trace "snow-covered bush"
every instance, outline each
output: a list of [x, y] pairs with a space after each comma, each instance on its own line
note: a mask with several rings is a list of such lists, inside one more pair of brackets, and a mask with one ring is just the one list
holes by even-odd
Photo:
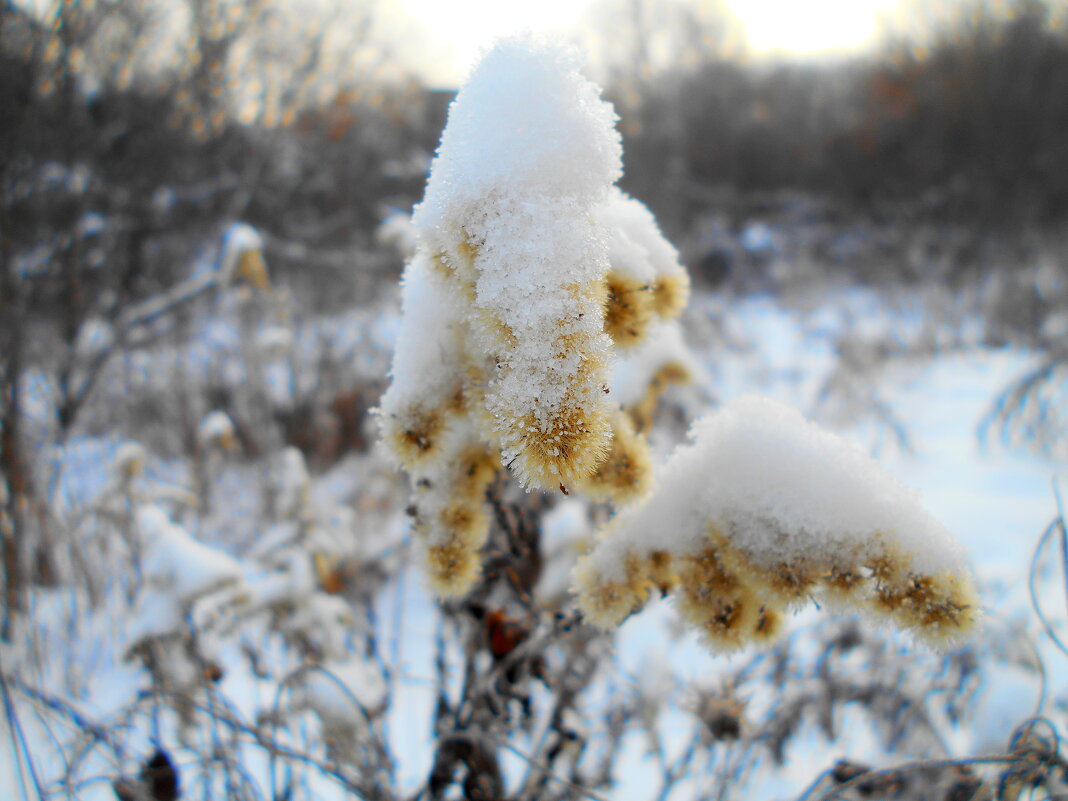
[[[961, 546], [892, 479], [843, 442], [768, 401], [746, 399], [693, 426], [692, 444], [677, 451], [655, 476], [646, 437], [651, 397], [669, 380], [685, 380], [692, 373], [673, 322], [688, 301], [687, 274], [647, 208], [614, 186], [621, 174], [621, 150], [612, 112], [570, 52], [520, 37], [497, 45], [472, 73], [453, 104], [422, 202], [413, 213], [418, 246], [403, 276], [403, 318], [388, 389], [380, 408], [383, 441], [412, 479], [416, 520], [432, 585], [443, 596], [463, 595], [476, 584], [490, 522], [484, 492], [504, 468], [527, 490], [578, 491], [618, 508], [575, 573], [580, 605], [591, 621], [615, 626], [641, 606], [654, 588], [678, 595], [680, 611], [718, 646], [732, 647], [777, 636], [785, 612], [815, 596], [882, 613], [932, 642], [941, 643], [971, 629], [978, 607]], [[614, 364], [634, 362], [621, 391], [612, 387]]]

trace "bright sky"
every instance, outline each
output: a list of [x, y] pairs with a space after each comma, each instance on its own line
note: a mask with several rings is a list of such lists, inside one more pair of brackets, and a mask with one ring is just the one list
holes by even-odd
[[[526, 28], [538, 32], [575, 33], [596, 18], [594, 11], [604, 0], [414, 0], [395, 0], [425, 42], [418, 55], [430, 82], [439, 85], [457, 85], [483, 47], [497, 37]], [[758, 54], [776, 53], [806, 55], [857, 52], [872, 42], [879, 30], [880, 21], [898, 5], [898, 0], [727, 0], [746, 28], [752, 50]]]

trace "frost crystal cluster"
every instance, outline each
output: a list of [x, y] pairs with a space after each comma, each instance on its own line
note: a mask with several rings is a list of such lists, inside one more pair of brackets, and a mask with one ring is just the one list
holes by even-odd
[[418, 523], [434, 588], [446, 595], [465, 592], [479, 575], [479, 555], [490, 525], [483, 494], [502, 465], [509, 467], [524, 487], [567, 491], [576, 487], [595, 498], [619, 502], [640, 495], [651, 482], [648, 446], [610, 391], [615, 352], [638, 347], [656, 325], [669, 325], [687, 303], [688, 277], [648, 210], [613, 186], [621, 174], [621, 147], [612, 107], [600, 98], [599, 89], [580, 74], [577, 54], [524, 37], [499, 43], [474, 70], [453, 104], [424, 196], [413, 217], [419, 245], [404, 273], [402, 295], [403, 316], [392, 369], [392, 383], [380, 406], [383, 439], [398, 463], [412, 474]]

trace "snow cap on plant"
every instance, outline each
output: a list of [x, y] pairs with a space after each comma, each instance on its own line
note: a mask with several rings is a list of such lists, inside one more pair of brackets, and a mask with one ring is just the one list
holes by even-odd
[[492, 357], [496, 368], [484, 395], [494, 438], [523, 485], [547, 488], [568, 485], [589, 475], [607, 452], [611, 436], [609, 401], [604, 396], [612, 344], [604, 333], [603, 284], [609, 264], [605, 245], [594, 221], [594, 212], [621, 173], [621, 148], [612, 107], [600, 98], [598, 88], [580, 74], [575, 52], [521, 36], [500, 42], [475, 68], [452, 105], [423, 200], [412, 217], [424, 248], [433, 253], [455, 296], [461, 300], [478, 351]]
[[262, 253], [264, 243], [262, 235], [252, 226], [246, 223], [240, 222], [231, 225], [223, 235], [222, 248], [219, 264], [219, 284], [225, 287], [239, 277], [262, 290], [270, 287], [266, 265]]
[[229, 450], [235, 447], [235, 427], [229, 416], [224, 412], [217, 410], [205, 416], [198, 427], [196, 437], [198, 446], [202, 449], [211, 448], [216, 448], [224, 450]]
[[121, 480], [127, 481], [141, 475], [144, 470], [147, 460], [147, 454], [143, 446], [139, 443], [131, 441], [122, 444], [117, 449], [109, 467], [110, 471]]
[[463, 345], [464, 328], [458, 306], [445, 285], [445, 280], [434, 268], [425, 253], [420, 253], [406, 266], [402, 279], [402, 315], [390, 373], [391, 385], [379, 404], [379, 416], [383, 441], [397, 464], [409, 470], [419, 469], [439, 461], [443, 456], [443, 445], [452, 418], [463, 411], [463, 383], [466, 370]]
[[651, 465], [645, 441], [622, 412], [609, 387], [614, 348], [634, 346], [659, 319], [654, 290], [660, 276], [684, 272], [646, 209], [612, 186], [621, 173], [621, 149], [612, 107], [601, 99], [599, 89], [580, 74], [576, 52], [524, 36], [499, 42], [475, 69], [452, 105], [423, 201], [412, 214], [418, 245], [402, 279], [402, 316], [388, 389], [378, 409], [382, 440], [392, 459], [412, 477], [414, 526], [433, 587], [442, 596], [463, 594], [477, 581], [491, 518], [483, 495], [503, 464], [525, 488], [578, 489], [598, 499], [623, 504], [641, 495], [651, 484]]
[[608, 524], [596, 548], [575, 569], [580, 604], [595, 623], [613, 626], [643, 604], [653, 583], [654, 557], [670, 556], [677, 579], [675, 593], [681, 614], [704, 632], [713, 645], [729, 649], [772, 636], [785, 610], [819, 598], [878, 613], [932, 644], [952, 642], [967, 632], [978, 619], [978, 603], [961, 547], [949, 532], [922, 508], [917, 498], [847, 442], [814, 426], [791, 409], [762, 397], [746, 396], [693, 425], [691, 444], [678, 448], [659, 475], [659, 486], [640, 504], [626, 508]]
[[625, 350], [642, 343], [655, 320], [671, 320], [680, 315], [689, 298], [689, 277], [679, 261], [677, 252], [662, 234], [652, 214], [644, 204], [614, 187], [597, 211], [597, 222], [608, 238], [611, 269], [607, 277], [605, 329], [617, 347]]

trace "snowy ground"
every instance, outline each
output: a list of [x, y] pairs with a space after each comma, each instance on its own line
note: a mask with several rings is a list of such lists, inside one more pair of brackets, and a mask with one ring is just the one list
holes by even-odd
[[[883, 313], [876, 297], [849, 291], [805, 313], [784, 310], [770, 299], [758, 297], [736, 303], [729, 309], [707, 298], [695, 297], [692, 330], [701, 333], [703, 323], [723, 324], [737, 347], [707, 356], [711, 392], [719, 403], [756, 390], [793, 405], [875, 453], [879, 462], [922, 496], [925, 504], [966, 545], [984, 588], [984, 600], [993, 624], [1010, 621], [1031, 627], [1026, 577], [1035, 542], [1057, 511], [1053, 486], [1063, 466], [993, 444], [980, 448], [976, 430], [996, 394], [1029, 365], [1031, 357], [1022, 351], [955, 351], [926, 362], [892, 364], [876, 374], [878, 395], [908, 432], [909, 451], [883, 426], [862, 415], [846, 425], [837, 425], [820, 402], [820, 388], [837, 363], [831, 336], [849, 321], [865, 332], [916, 323]], [[433, 661], [436, 615], [417, 571], [407, 571], [380, 604], [387, 631], [396, 619], [405, 636], [390, 646], [403, 667], [403, 692], [396, 698], [387, 720], [388, 741], [402, 760], [398, 777], [405, 789], [415, 790], [426, 777], [430, 759]], [[690, 637], [677, 633], [671, 610], [658, 603], [625, 625], [620, 634], [619, 658], [627, 674], [654, 678], [659, 669], [650, 653], [668, 654], [675, 672], [693, 678], [714, 675], [726, 661], [708, 654]], [[994, 671], [980, 701], [981, 713], [973, 728], [950, 745], [961, 754], [977, 747], [977, 737], [993, 743], [1006, 739], [1010, 729], [1034, 704], [1038, 685], [1033, 675], [1006, 668]], [[878, 758], [879, 748], [872, 734], [855, 725], [837, 746], [827, 747], [815, 732], [784, 775], [772, 782], [758, 782], [747, 798], [793, 798], [838, 755], [861, 760]], [[109, 707], [123, 701], [134, 681], [133, 668], [115, 664], [112, 675], [96, 676], [94, 697], [85, 700], [84, 707], [106, 717]], [[651, 790], [648, 757], [636, 743], [622, 798], [645, 798]], [[1051, 648], [1044, 648], [1052, 698], [1065, 698], [1068, 663]], [[0, 799], [21, 798], [9, 739], [0, 756]], [[1049, 609], [1064, 612], [1055, 574], [1042, 586]], [[252, 707], [262, 689], [250, 684], [240, 687], [229, 684], [226, 691]], [[86, 789], [80, 798], [111, 798], [112, 790], [104, 781]], [[808, 612], [795, 622], [795, 629], [813, 620], [817, 613]]]

